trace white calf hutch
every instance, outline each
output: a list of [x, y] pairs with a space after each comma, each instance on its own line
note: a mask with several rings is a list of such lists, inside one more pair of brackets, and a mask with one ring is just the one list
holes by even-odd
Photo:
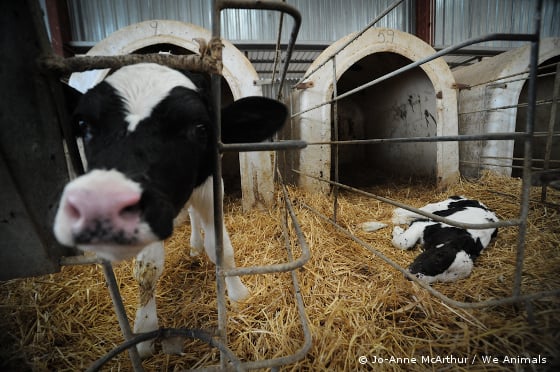
[[[454, 72], [455, 79], [462, 88], [459, 94], [459, 133], [464, 134], [475, 134], [509, 132], [521, 132], [525, 131], [527, 94], [528, 86], [527, 81], [530, 62], [530, 45], [526, 45], [460, 69]], [[552, 132], [559, 130], [558, 120], [551, 123], [551, 105], [554, 81], [557, 77], [555, 64], [560, 61], [560, 39], [550, 38], [541, 40], [538, 57], [539, 73], [537, 89], [537, 98], [538, 102], [535, 119], [535, 134], [542, 135], [534, 139], [533, 158], [536, 167], [542, 168], [545, 156], [547, 137], [551, 142], [550, 160], [557, 161], [550, 164], [550, 168], [559, 166], [557, 162], [560, 158], [560, 146], [557, 137], [551, 136]], [[477, 177], [482, 169], [489, 169], [499, 174], [520, 176], [521, 160], [523, 156], [522, 141], [511, 141], [488, 140], [486, 141], [464, 142], [460, 145], [461, 173], [469, 177]]]
[[[146, 52], [166, 52], [170, 50], [182, 54], [194, 54], [199, 52], [199, 45], [195, 39], [209, 40], [212, 36], [209, 31], [195, 25], [176, 21], [162, 20], [154, 20], [134, 24], [117, 31], [98, 43], [88, 51], [87, 55], [119, 55]], [[272, 152], [241, 152], [237, 160], [237, 153], [228, 153], [224, 155], [223, 173], [227, 192], [228, 188], [239, 189], [238, 183], [240, 182], [244, 210], [271, 205], [273, 197]], [[235, 46], [226, 40], [223, 40], [223, 65], [222, 96], [222, 103], [226, 105], [233, 100], [249, 96], [262, 96], [262, 88], [254, 83], [259, 77], [250, 62]], [[73, 73], [70, 80], [70, 85], [81, 91], [85, 91], [104, 79], [110, 70], [92, 70], [81, 73]]]
[[[414, 36], [394, 29], [371, 28], [338, 52], [355, 35], [350, 35], [335, 42], [320, 55], [308, 69], [305, 82], [309, 88], [294, 92], [294, 111], [302, 114], [295, 116], [295, 133], [310, 143], [326, 143], [337, 138], [341, 141], [350, 140], [420, 137], [431, 137], [457, 134], [457, 104], [454, 86], [455, 81], [447, 64], [440, 58], [424, 64], [394, 78], [368, 88], [338, 101], [338, 135], [333, 130], [333, 109], [331, 104], [315, 107], [332, 99], [334, 94], [332, 57], [336, 52], [336, 68], [337, 96], [413, 62], [434, 54], [434, 49]], [[339, 169], [341, 181], [362, 185], [375, 182], [380, 175], [395, 176], [418, 176], [429, 179], [441, 186], [446, 186], [458, 178], [458, 145], [452, 142], [432, 142], [428, 143], [394, 143], [363, 145], [339, 146]], [[334, 147], [324, 144], [309, 147], [299, 153], [299, 168], [303, 173], [329, 180], [333, 175], [332, 154]], [[305, 189], [323, 189], [326, 184], [303, 175], [299, 182]]]

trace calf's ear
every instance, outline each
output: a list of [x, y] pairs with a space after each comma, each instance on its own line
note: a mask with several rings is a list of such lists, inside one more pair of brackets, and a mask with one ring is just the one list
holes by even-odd
[[222, 142], [229, 143], [260, 142], [273, 136], [284, 124], [287, 118], [288, 112], [286, 106], [275, 100], [262, 97], [247, 97], [238, 100], [226, 107], [222, 109]]
[[66, 109], [69, 115], [71, 116], [76, 108], [83, 94], [79, 91], [72, 87], [68, 84], [62, 81], [61, 83], [63, 87], [63, 91]]
[[82, 131], [74, 121], [74, 115], [77, 108], [81, 99], [84, 94], [71, 86], [65, 82], [61, 81], [64, 99], [64, 106], [68, 119], [68, 123], [63, 125], [68, 125], [71, 132], [73, 136], [78, 137], [82, 135]]

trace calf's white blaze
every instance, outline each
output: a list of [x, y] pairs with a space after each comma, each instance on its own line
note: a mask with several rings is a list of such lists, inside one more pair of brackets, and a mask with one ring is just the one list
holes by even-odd
[[196, 91], [197, 89], [193, 82], [183, 74], [178, 71], [159, 65], [151, 63], [142, 63], [123, 67], [119, 70], [119, 74], [115, 74], [108, 76], [105, 80], [118, 91], [124, 101], [125, 107], [128, 113], [126, 117], [128, 124], [128, 131], [133, 132], [136, 128], [139, 122], [148, 117], [149, 117], [154, 107], [162, 101], [174, 87], [184, 87]]

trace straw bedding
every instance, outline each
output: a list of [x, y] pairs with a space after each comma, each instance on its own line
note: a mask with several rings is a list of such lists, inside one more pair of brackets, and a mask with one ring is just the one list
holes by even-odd
[[[560, 344], [560, 302], [557, 296], [533, 301], [531, 309], [506, 305], [476, 310], [462, 310], [449, 307], [430, 295], [368, 251], [350, 240], [303, 207], [303, 202], [330, 215], [332, 208], [330, 196], [307, 194], [293, 188], [291, 197], [312, 252], [311, 260], [297, 272], [313, 337], [312, 349], [303, 360], [282, 368], [286, 370], [513, 370], [553, 370], [559, 366]], [[72, 371], [84, 368], [123, 341], [100, 267], [93, 266], [65, 267], [59, 274], [0, 283], [0, 370]], [[244, 276], [252, 295], [246, 303], [228, 306], [228, 334], [230, 347], [241, 360], [255, 360], [290, 355], [302, 345], [303, 339], [289, 273]], [[188, 256], [189, 224], [179, 228], [166, 245], [167, 258], [165, 272], [158, 286], [160, 326], [213, 329], [217, 323], [214, 267], [205, 257], [193, 258]], [[433, 284], [435, 288], [455, 300], [473, 302], [510, 296], [512, 287], [517, 235], [517, 228], [502, 228], [497, 237], [477, 261], [471, 277], [455, 283]], [[461, 181], [446, 191], [436, 191], [429, 185], [409, 183], [375, 186], [371, 191], [418, 207], [457, 194], [479, 199], [492, 208], [502, 220], [518, 216], [520, 181], [487, 174], [476, 182]], [[558, 209], [531, 202], [522, 291], [526, 293], [560, 288], [560, 219]], [[277, 210], [243, 213], [237, 199], [226, 201], [226, 220], [236, 252], [238, 266], [245, 266], [284, 262], [286, 255]], [[374, 232], [362, 232], [358, 225], [366, 221], [390, 222], [392, 206], [344, 192], [340, 199], [339, 223], [405, 268], [419, 252], [402, 252], [391, 247], [391, 226]], [[147, 370], [179, 370], [217, 364], [219, 353], [202, 342], [186, 340], [184, 356], [157, 355], [143, 362]], [[133, 320], [138, 289], [132, 278], [130, 263], [121, 263], [114, 268], [129, 317]], [[504, 357], [546, 358], [546, 364], [504, 364]], [[108, 364], [106, 370], [131, 370], [125, 352]], [[383, 364], [375, 363], [375, 358], [417, 358], [413, 360], [386, 360]], [[498, 363], [483, 364], [482, 356], [498, 357]], [[560, 203], [560, 195], [549, 192], [549, 200]], [[362, 366], [357, 359], [366, 356], [369, 362]], [[534, 199], [541, 191], [534, 189]]]

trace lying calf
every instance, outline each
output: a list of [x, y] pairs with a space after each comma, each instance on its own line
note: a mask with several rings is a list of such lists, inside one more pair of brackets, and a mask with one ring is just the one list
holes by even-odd
[[[157, 329], [158, 324], [154, 289], [163, 269], [164, 257], [163, 240], [172, 234], [174, 220], [184, 207], [188, 207], [191, 219], [193, 252], [198, 252], [203, 244], [210, 259], [215, 262], [212, 178], [214, 169], [213, 110], [208, 90], [202, 77], [181, 72], [155, 64], [143, 63], [120, 68], [82, 96], [74, 113], [74, 118], [81, 128], [89, 171], [65, 186], [54, 222], [54, 233], [60, 243], [96, 253], [99, 257], [110, 260], [124, 260], [137, 256], [135, 274], [140, 286], [140, 306], [137, 312], [134, 332], [145, 332]], [[260, 97], [250, 97], [239, 100], [222, 110], [222, 141], [226, 143], [255, 142], [269, 138], [284, 124], [287, 114], [285, 106], [276, 101]], [[235, 301], [245, 298], [250, 293], [238, 277], [226, 277], [226, 286], [229, 297]], [[224, 267], [235, 268], [234, 253], [227, 231], [223, 225], [224, 255]], [[153, 352], [152, 344], [147, 343], [139, 346], [140, 355], [146, 356]], [[204, 240], [200, 235], [201, 228], [205, 231]]]
[[[409, 249], [419, 243], [423, 244], [423, 251], [407, 269], [418, 278], [428, 283], [439, 281], [444, 282], [449, 282], [465, 278], [470, 275], [474, 262], [481, 252], [497, 234], [497, 228], [483, 229], [464, 229], [437, 222], [401, 208], [394, 209], [392, 223], [397, 224], [408, 224], [409, 228], [405, 230], [398, 226], [394, 226], [392, 243], [396, 248]], [[483, 204], [477, 201], [458, 196], [454, 196], [444, 201], [430, 204], [419, 209], [459, 222], [479, 224], [499, 221], [496, 215]]]

